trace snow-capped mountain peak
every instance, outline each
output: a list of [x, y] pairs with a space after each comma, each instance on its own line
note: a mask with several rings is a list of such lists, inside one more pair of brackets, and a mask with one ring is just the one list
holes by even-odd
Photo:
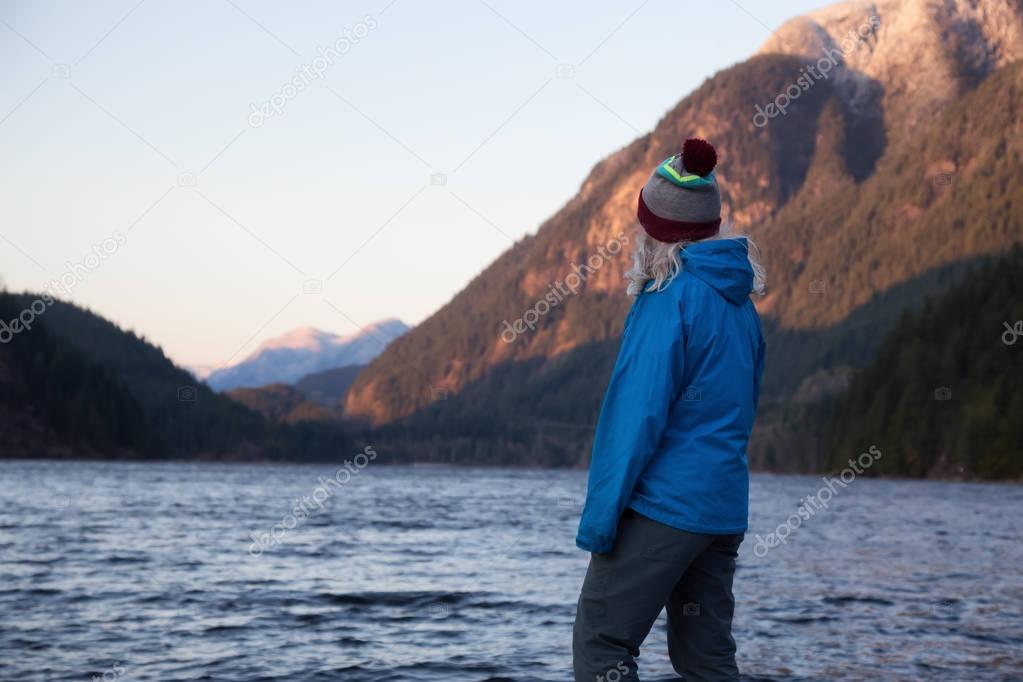
[[393, 340], [408, 331], [409, 327], [398, 319], [387, 319], [365, 327], [350, 335], [339, 335], [307, 326], [299, 327], [262, 343], [242, 361], [210, 373], [206, 382], [218, 391], [242, 387], [256, 387], [274, 383], [292, 383], [308, 374], [342, 366], [366, 364], [376, 357]]

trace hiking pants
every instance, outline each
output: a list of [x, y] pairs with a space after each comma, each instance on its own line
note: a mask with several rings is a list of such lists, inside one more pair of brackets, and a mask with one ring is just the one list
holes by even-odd
[[687, 682], [724, 681], [734, 682], [739, 679], [731, 627], [734, 609], [732, 586], [738, 548], [744, 535], [712, 535], [693, 533], [669, 527], [627, 509], [621, 518], [613, 551], [607, 554], [592, 554], [578, 603], [573, 638], [574, 682], [634, 682], [640, 680], [635, 660], [643, 642], [663, 608], [667, 609], [668, 650], [673, 667]]

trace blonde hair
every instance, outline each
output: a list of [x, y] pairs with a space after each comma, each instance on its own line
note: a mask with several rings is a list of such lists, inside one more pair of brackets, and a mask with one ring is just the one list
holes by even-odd
[[[644, 231], [640, 230], [633, 255], [633, 265], [625, 274], [625, 278], [628, 282], [627, 295], [635, 297], [644, 291], [662, 291], [682, 270], [680, 252], [693, 241], [670, 243], [660, 242], [649, 237]], [[754, 274], [753, 292], [763, 296], [766, 289], [766, 272], [759, 260], [760, 254], [758, 247], [750, 238], [744, 235], [734, 234], [731, 224], [723, 224], [721, 230], [718, 234], [702, 241], [730, 239], [746, 239], [748, 243], [748, 258]]]

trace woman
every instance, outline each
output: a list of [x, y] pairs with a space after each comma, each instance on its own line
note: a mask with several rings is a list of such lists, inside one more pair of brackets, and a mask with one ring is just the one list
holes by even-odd
[[639, 680], [634, 657], [663, 607], [668, 610], [668, 647], [673, 666], [687, 681], [738, 680], [731, 626], [734, 607], [732, 584], [738, 547], [747, 528], [748, 500], [747, 444], [757, 406], [765, 349], [758, 315], [748, 295], [763, 292], [763, 270], [751, 257], [748, 239], [721, 234], [720, 193], [713, 172], [718, 156], [705, 140], [688, 139], [681, 152], [657, 167], [639, 195], [638, 219], [645, 232], [638, 241], [633, 268], [627, 273], [629, 294], [636, 297], [625, 324], [620, 350], [604, 399], [593, 445], [587, 497], [575, 543], [592, 554], [578, 604], [573, 643], [576, 682]]

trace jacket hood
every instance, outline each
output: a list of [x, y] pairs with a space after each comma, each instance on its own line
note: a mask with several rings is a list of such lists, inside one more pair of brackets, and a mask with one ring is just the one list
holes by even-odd
[[683, 265], [683, 271], [704, 281], [731, 303], [735, 305], [742, 305], [748, 298], [753, 289], [754, 275], [748, 256], [748, 242], [745, 238], [702, 240], [688, 245], [681, 250], [680, 254]]

